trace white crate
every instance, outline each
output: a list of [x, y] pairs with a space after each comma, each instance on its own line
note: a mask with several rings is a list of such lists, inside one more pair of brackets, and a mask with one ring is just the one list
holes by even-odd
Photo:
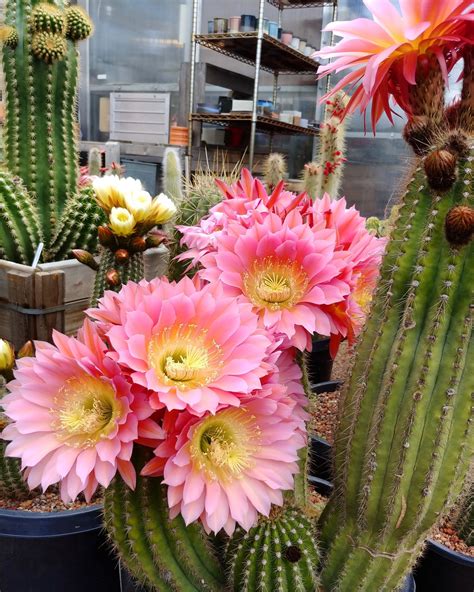
[[169, 131], [170, 93], [131, 93], [115, 92], [110, 94], [110, 139], [117, 141], [141, 142], [151, 144], [167, 144]]

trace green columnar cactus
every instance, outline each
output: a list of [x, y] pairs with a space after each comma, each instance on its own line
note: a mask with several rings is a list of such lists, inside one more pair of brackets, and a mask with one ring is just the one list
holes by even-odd
[[[221, 592], [225, 589], [224, 571], [215, 556], [210, 542], [200, 527], [195, 524], [186, 527], [181, 515], [171, 521], [168, 517], [169, 509], [166, 499], [166, 489], [159, 478], [138, 478], [135, 491], [130, 490], [118, 476], [106, 491], [105, 502], [105, 520], [109, 532], [121, 559], [135, 578], [152, 589], [167, 592]], [[138, 472], [143, 465], [148, 453], [145, 449], [138, 449], [133, 459]]]
[[97, 271], [91, 301], [91, 306], [96, 306], [98, 301], [103, 295], [105, 290], [111, 290], [119, 292], [123, 285], [130, 281], [138, 282], [144, 279], [144, 269], [143, 252], [139, 252], [129, 255], [127, 251], [123, 250], [119, 250], [115, 252], [107, 248], [102, 251], [99, 267]]
[[317, 590], [318, 581], [316, 576], [319, 559], [319, 552], [315, 542], [316, 534], [308, 518], [299, 510], [290, 508], [274, 510], [275, 514], [268, 519], [262, 518], [258, 525], [247, 533], [239, 527], [230, 542], [227, 555], [229, 572], [229, 587], [235, 592], [281, 592], [285, 591], [306, 592]]
[[343, 403], [343, 411], [336, 444], [335, 494], [323, 515], [322, 536], [327, 553], [322, 579], [325, 589], [333, 591], [373, 590], [390, 592], [396, 590], [415, 561], [426, 536], [440, 514], [459, 493], [474, 451], [472, 392], [474, 388], [474, 343], [472, 328], [474, 269], [471, 263], [474, 256], [474, 243], [464, 236], [460, 241], [466, 216], [474, 205], [472, 190], [472, 154], [459, 163], [458, 182], [444, 195], [429, 188], [422, 166], [417, 169], [400, 206], [382, 268], [372, 314], [358, 348], [356, 361]]
[[37, 245], [41, 242], [41, 233], [38, 224], [38, 214], [36, 205], [23, 186], [20, 179], [6, 172], [0, 172], [0, 256], [10, 260], [29, 265], [32, 263]]
[[[76, 7], [66, 8], [67, 1], [6, 0], [6, 25], [2, 32], [3, 46], [3, 62], [6, 85], [5, 160], [11, 174], [20, 178], [31, 197], [27, 199], [26, 192], [0, 196], [0, 203], [5, 205], [9, 216], [8, 202], [15, 198], [22, 209], [31, 209], [29, 203], [33, 198], [37, 209], [35, 225], [23, 224], [20, 230], [22, 243], [29, 245], [25, 253], [12, 251], [7, 243], [18, 242], [16, 236], [1, 235], [1, 246], [9, 259], [31, 264], [30, 253], [38, 244], [38, 226], [45, 245], [45, 259], [61, 256], [54, 249], [49, 253], [52, 241], [59, 230], [76, 225], [77, 219], [67, 220], [63, 217], [77, 191], [78, 176], [76, 99], [78, 75], [78, 56], [76, 41], [85, 38], [93, 29], [87, 14]], [[94, 248], [96, 237], [92, 231], [85, 231], [92, 238], [89, 247]], [[70, 243], [61, 253], [64, 258], [75, 245]], [[18, 231], [15, 224], [10, 224], [5, 222], [15, 235]], [[92, 219], [86, 223], [92, 227], [96, 222]], [[67, 233], [73, 238], [76, 229]]]
[[264, 163], [264, 180], [268, 191], [272, 191], [278, 184], [281, 180], [286, 178], [287, 172], [286, 162], [284, 156], [278, 153], [271, 153], [266, 159]]
[[327, 192], [333, 199], [338, 197], [342, 179], [345, 160], [344, 155], [346, 151], [345, 135], [346, 119], [341, 119], [347, 102], [347, 96], [342, 92], [337, 94], [326, 105], [325, 122], [321, 125], [318, 161], [306, 165], [303, 174], [303, 188], [313, 200]]
[[179, 154], [177, 150], [173, 148], [167, 148], [164, 153], [163, 162], [163, 176], [162, 180], [164, 193], [176, 202], [183, 202], [183, 174], [181, 162]]

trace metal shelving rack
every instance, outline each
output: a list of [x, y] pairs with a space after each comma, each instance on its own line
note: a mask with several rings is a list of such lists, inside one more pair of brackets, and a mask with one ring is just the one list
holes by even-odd
[[[320, 66], [317, 62], [264, 33], [263, 28], [264, 7], [267, 2], [279, 9], [278, 23], [281, 27], [283, 9], [333, 6], [333, 20], [335, 20], [337, 11], [337, 0], [259, 0], [258, 31], [246, 33], [232, 33], [200, 35], [198, 31], [198, 17], [201, 13], [202, 0], [193, 0], [193, 12], [189, 108], [189, 134], [187, 171], [191, 170], [193, 122], [197, 121], [226, 126], [232, 123], [246, 125], [251, 124], [249, 152], [249, 166], [252, 170], [255, 153], [255, 140], [257, 129], [272, 134], [276, 133], [299, 134], [310, 136], [318, 136], [318, 130], [285, 123], [278, 120], [257, 115], [257, 108], [261, 70], [273, 73], [273, 103], [276, 103], [278, 88], [278, 78], [280, 74], [315, 74]], [[197, 48], [198, 44], [202, 46], [255, 67], [255, 76], [253, 96], [253, 108], [251, 113], [233, 113], [216, 115], [195, 113], [195, 83]]]

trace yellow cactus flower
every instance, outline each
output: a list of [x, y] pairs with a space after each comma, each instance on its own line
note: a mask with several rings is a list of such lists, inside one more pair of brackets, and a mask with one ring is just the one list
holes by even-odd
[[116, 175], [105, 175], [107, 176], [94, 178], [93, 182], [93, 186], [98, 204], [108, 215], [113, 207], [123, 208], [126, 207], [126, 196], [135, 193], [143, 191], [142, 183], [137, 179], [131, 178], [121, 178]]
[[163, 193], [161, 193], [153, 199], [146, 221], [150, 224], [153, 225], [163, 224], [169, 221], [176, 213], [177, 209], [172, 200]]
[[150, 208], [152, 204], [152, 197], [148, 192], [144, 191], [127, 194], [125, 200], [125, 206], [134, 217], [137, 222], [142, 222], [148, 217]]
[[135, 231], [136, 221], [134, 217], [126, 208], [118, 207], [112, 207], [109, 219], [109, 226], [111, 231], [118, 236], [130, 236]]
[[15, 355], [14, 350], [11, 344], [7, 341], [3, 339], [0, 339], [0, 374], [7, 372], [9, 372], [13, 369], [15, 362]]

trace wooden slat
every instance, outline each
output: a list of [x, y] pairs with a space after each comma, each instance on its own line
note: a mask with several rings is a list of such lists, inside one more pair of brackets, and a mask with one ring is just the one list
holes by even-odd
[[[21, 271], [12, 270], [7, 273], [8, 289], [8, 301], [12, 304], [27, 308], [34, 308], [35, 303], [34, 279], [32, 273], [25, 273]], [[26, 316], [20, 312], [12, 311], [8, 311], [9, 320], [9, 324], [5, 338], [12, 342], [15, 348], [19, 348], [28, 340], [35, 337], [35, 318], [31, 316]]]
[[[52, 272], [39, 272], [34, 275], [35, 303], [37, 309], [45, 309], [59, 307], [64, 304], [65, 282], [65, 275], [63, 271], [56, 271]], [[35, 334], [36, 339], [50, 341], [53, 329], [63, 332], [65, 324], [65, 310], [61, 310], [53, 312], [35, 317], [35, 325], [36, 329]]]

